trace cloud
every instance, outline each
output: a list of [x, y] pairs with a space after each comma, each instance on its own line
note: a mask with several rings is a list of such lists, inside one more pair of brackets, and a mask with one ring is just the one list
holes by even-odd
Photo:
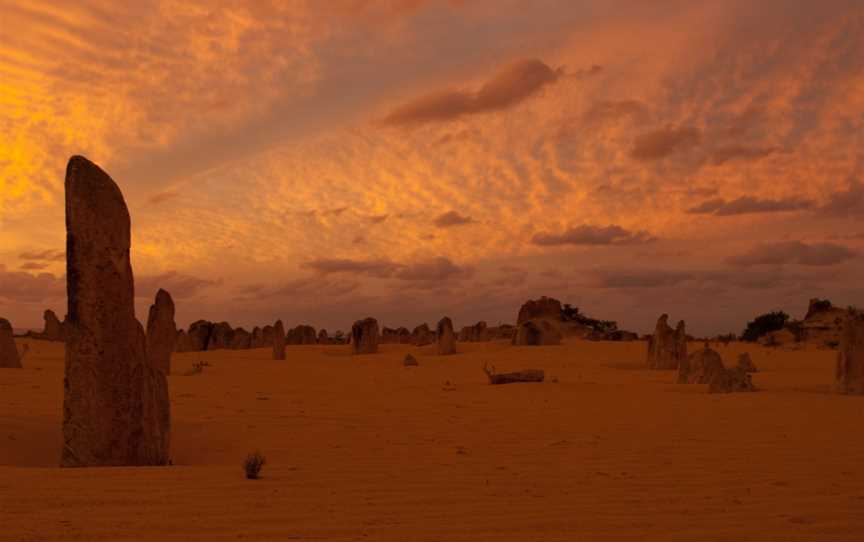
[[389, 214], [382, 214], [380, 215], [373, 215], [366, 217], [367, 221], [372, 224], [379, 224], [385, 221], [389, 218]]
[[588, 225], [582, 225], [577, 227], [573, 227], [560, 234], [544, 233], [535, 234], [531, 241], [534, 245], [545, 246], [582, 245], [627, 245], [642, 244], [654, 241], [656, 239], [645, 231], [632, 232], [617, 225], [611, 225], [603, 227]]
[[774, 147], [767, 148], [749, 147], [737, 144], [720, 147], [711, 151], [710, 158], [713, 164], [718, 165], [722, 165], [728, 162], [738, 160], [758, 160], [768, 156], [780, 150]]
[[624, 118], [639, 118], [645, 115], [647, 111], [646, 107], [642, 102], [635, 100], [622, 100], [620, 101], [602, 101], [596, 103], [584, 113], [583, 118], [589, 124], [612, 122]]
[[631, 157], [640, 161], [655, 161], [666, 157], [680, 150], [697, 145], [701, 140], [701, 132], [696, 128], [687, 126], [677, 127], [671, 125], [664, 128], [642, 134], [636, 137], [630, 152]]
[[25, 270], [41, 270], [46, 269], [50, 265], [47, 263], [30, 261], [20, 266], [20, 269]]
[[849, 180], [848, 188], [834, 193], [830, 196], [825, 204], [820, 209], [821, 214], [832, 217], [860, 216], [864, 211], [864, 185], [858, 180], [853, 178]]
[[688, 210], [688, 214], [712, 214], [718, 216], [731, 216], [747, 214], [785, 212], [811, 209], [815, 204], [811, 200], [795, 197], [791, 197], [776, 199], [762, 199], [749, 196], [744, 196], [730, 201], [720, 198], [716, 198], [708, 200]]
[[845, 246], [831, 243], [817, 243], [809, 244], [799, 241], [784, 241], [786, 242], [763, 243], [758, 244], [748, 251], [740, 255], [729, 257], [726, 261], [733, 265], [745, 267], [749, 266], [795, 264], [806, 266], [826, 266], [835, 265], [849, 260], [857, 256], [856, 252]]
[[449, 259], [445, 257], [438, 257], [430, 260], [412, 264], [405, 266], [396, 273], [395, 278], [405, 281], [430, 282], [442, 282], [450, 280], [459, 280], [471, 277], [474, 272], [473, 268], [460, 266], [455, 264]]
[[223, 281], [201, 278], [184, 274], [172, 270], [157, 275], [139, 276], [135, 278], [136, 297], [152, 297], [159, 288], [164, 289], [170, 293], [174, 299], [191, 298], [207, 288], [221, 285]]
[[65, 250], [59, 250], [48, 249], [40, 251], [30, 251], [19, 254], [19, 258], [23, 260], [34, 261], [65, 261], [66, 257]]
[[391, 276], [399, 269], [400, 265], [387, 259], [369, 260], [333, 259], [318, 259], [300, 264], [301, 268], [308, 269], [323, 275], [341, 273], [361, 275], [377, 278], [386, 278]]
[[168, 190], [157, 193], [151, 196], [147, 199], [147, 203], [151, 205], [159, 205], [166, 202], [173, 200], [179, 197], [180, 193], [176, 191], [172, 190]]
[[466, 115], [470, 115], [506, 109], [526, 99], [547, 85], [555, 82], [564, 73], [561, 68], [553, 69], [538, 59], [522, 59], [505, 66], [475, 92], [463, 90], [448, 90], [431, 93], [396, 108], [383, 120], [386, 125], [404, 126], [446, 121]]
[[473, 273], [473, 268], [460, 266], [454, 263], [448, 258], [442, 256], [407, 264], [394, 262], [386, 259], [366, 260], [336, 259], [323, 259], [315, 260], [301, 264], [302, 268], [308, 269], [324, 276], [332, 274], [350, 274], [382, 279], [394, 278], [401, 281], [416, 282], [424, 282], [450, 280], [470, 277]]
[[7, 271], [4, 265], [0, 263], [0, 298], [13, 302], [29, 303], [40, 302], [50, 299], [59, 299], [66, 296], [66, 283], [65, 276], [58, 277], [49, 273], [32, 274], [23, 272]]
[[463, 215], [455, 211], [451, 210], [440, 215], [432, 222], [437, 228], [447, 228], [457, 226], [470, 224], [475, 222], [471, 217]]

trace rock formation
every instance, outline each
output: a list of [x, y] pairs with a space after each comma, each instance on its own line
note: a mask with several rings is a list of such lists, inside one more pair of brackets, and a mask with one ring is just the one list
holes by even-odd
[[518, 325], [512, 339], [512, 345], [529, 346], [559, 345], [562, 340], [562, 335], [560, 329], [556, 323], [545, 319], [537, 319], [524, 321]]
[[490, 340], [489, 336], [488, 327], [485, 321], [481, 321], [472, 326], [466, 326], [461, 329], [459, 336], [459, 340], [463, 342], [485, 342]]
[[410, 344], [412, 340], [412, 334], [407, 328], [401, 327], [393, 329], [383, 326], [380, 341], [383, 344]]
[[245, 349], [251, 349], [252, 334], [241, 327], [239, 327], [233, 330], [232, 336], [229, 348], [234, 350]]
[[286, 333], [286, 343], [292, 345], [312, 345], [317, 344], [317, 335], [314, 327], [307, 325], [298, 325]]
[[206, 350], [210, 340], [210, 336], [214, 326], [214, 324], [208, 321], [202, 320], [198, 320], [190, 325], [188, 333], [190, 347], [190, 351], [202, 351]]
[[856, 311], [849, 311], [844, 320], [837, 359], [836, 374], [836, 387], [841, 393], [856, 394], [864, 394], [864, 314]]
[[234, 330], [228, 322], [220, 322], [213, 325], [205, 349], [209, 351], [220, 349], [229, 349], [233, 339]]
[[55, 313], [50, 309], [45, 311], [43, 315], [44, 321], [44, 328], [43, 332], [39, 338], [51, 341], [65, 341], [65, 335], [64, 324], [60, 322]]
[[746, 352], [739, 354], [738, 358], [737, 367], [747, 373], [753, 373], [758, 372], [758, 369], [752, 360], [750, 355]]
[[378, 352], [379, 329], [377, 320], [370, 317], [365, 319], [356, 321], [352, 326], [350, 343], [354, 354], [369, 354]]
[[438, 322], [436, 331], [437, 339], [437, 350], [439, 355], [450, 355], [456, 353], [456, 338], [453, 329], [453, 325], [451, 319], [445, 316]]
[[177, 339], [177, 331], [174, 318], [175, 314], [175, 308], [173, 300], [167, 291], [160, 289], [156, 295], [154, 304], [150, 307], [146, 330], [147, 342], [147, 353], [150, 366], [156, 368], [166, 375], [170, 374], [170, 367], [171, 355], [174, 350]]
[[424, 323], [416, 327], [415, 327], [411, 334], [411, 344], [418, 346], [424, 346], [432, 343], [433, 339], [431, 330], [428, 325], [428, 324]]
[[833, 306], [829, 300], [811, 299], [809, 303], [808, 311], [803, 322], [801, 322], [801, 339], [807, 342], [822, 347], [837, 347], [841, 339], [847, 311]]
[[176, 337], [175, 344], [175, 352], [179, 353], [192, 351], [192, 343], [190, 338], [188, 334], [183, 330], [178, 330]]
[[496, 327], [492, 327], [487, 330], [491, 340], [501, 340], [512, 341], [516, 331], [515, 326], [507, 324], [502, 324]]
[[0, 369], [5, 368], [22, 368], [21, 361], [14, 339], [13, 329], [11, 323], [4, 318], [0, 318]]
[[709, 347], [707, 343], [704, 348], [692, 353], [681, 361], [678, 368], [678, 384], [708, 384], [716, 377], [717, 373], [721, 373], [726, 370], [721, 357], [719, 353]]
[[286, 344], [284, 327], [281, 320], [278, 320], [273, 327], [272, 337], [273, 353], [273, 360], [286, 360]]
[[330, 341], [327, 330], [322, 328], [318, 333], [317, 339], [317, 343], [320, 344], [330, 344]]
[[419, 364], [417, 360], [414, 356], [409, 353], [410, 354], [406, 354], [403, 360], [403, 366], [407, 367], [418, 366]]
[[709, 384], [709, 393], [715, 393], [751, 392], [757, 390], [752, 383], [750, 374], [738, 367], [733, 368], [728, 368], [714, 374]]
[[649, 340], [647, 362], [649, 368], [655, 370], [676, 370], [681, 362], [686, 360], [687, 354], [685, 323], [681, 320], [674, 331], [668, 324], [668, 315], [664, 314], [658, 320], [654, 334]]
[[81, 157], [71, 157], [67, 169], [65, 187], [66, 200], [68, 321], [65, 368], [62, 467], [166, 465], [169, 461], [170, 409], [166, 376], [148, 363], [144, 329], [135, 317], [133, 273], [130, 262], [130, 217], [121, 192], [112, 179], [96, 165]]
[[549, 298], [544, 296], [536, 300], [530, 300], [523, 304], [519, 311], [517, 321], [517, 326], [530, 320], [547, 320], [557, 322], [561, 322], [562, 305], [557, 299]]

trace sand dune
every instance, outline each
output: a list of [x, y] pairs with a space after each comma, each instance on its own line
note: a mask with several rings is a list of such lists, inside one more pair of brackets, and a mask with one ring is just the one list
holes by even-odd
[[[435, 346], [381, 345], [379, 354], [351, 357], [348, 346], [288, 346], [286, 361], [273, 361], [271, 348], [175, 354], [170, 381], [173, 424], [171, 468], [59, 469], [63, 388], [63, 344], [29, 340], [30, 348], [23, 370], [0, 371], [0, 540], [514, 540], [860, 540], [864, 531], [863, 400], [832, 393], [834, 352], [823, 350], [771, 350], [751, 345], [717, 346], [729, 365], [746, 349], [762, 372], [753, 376], [760, 393], [711, 396], [704, 387], [675, 385], [676, 373], [645, 370], [645, 342], [620, 343], [572, 341], [558, 347], [513, 347], [503, 343], [460, 343], [457, 356], [435, 356]], [[489, 387], [481, 368], [486, 361], [502, 371], [542, 367], [547, 383]], [[239, 466], [245, 454], [257, 448], [268, 458], [260, 481], [246, 481]], [[212, 364], [198, 376], [181, 376], [197, 360]], [[402, 368], [402, 358], [409, 351], [419, 359], [419, 368]]]

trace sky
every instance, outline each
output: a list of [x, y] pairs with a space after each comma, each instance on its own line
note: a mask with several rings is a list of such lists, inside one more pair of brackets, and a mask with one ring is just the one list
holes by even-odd
[[64, 172], [69, 156], [82, 153], [106, 170], [123, 190], [132, 218], [132, 255], [139, 320], [161, 286], [173, 294], [181, 327], [200, 318], [250, 327], [275, 321], [346, 330], [357, 319], [374, 315], [381, 325], [411, 327], [449, 315], [456, 325], [514, 323], [520, 303], [546, 294], [634, 331], [648, 332], [664, 311], [694, 334], [738, 332], [757, 314], [780, 309], [802, 318], [811, 297], [827, 297], [839, 305], [864, 305], [861, 277], [864, 270], [864, 9], [859, 0], [686, 0], [256, 0], [143, 0], [139, 2], [0, 0], [0, 313], [18, 328], [41, 328], [44, 308], [65, 314]]

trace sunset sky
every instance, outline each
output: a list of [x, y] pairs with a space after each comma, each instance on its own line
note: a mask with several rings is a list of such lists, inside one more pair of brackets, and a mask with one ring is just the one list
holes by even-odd
[[449, 314], [457, 327], [481, 320], [512, 323], [523, 300], [550, 295], [629, 329], [648, 332], [662, 311], [686, 320], [691, 333], [739, 332], [755, 314], [781, 308], [801, 318], [811, 297], [827, 297], [841, 305], [864, 305], [864, 174], [864, 6], [860, 0], [453, 0], [117, 1], [0, 0], [0, 313], [18, 328], [41, 327], [45, 307], [65, 314], [64, 170], [69, 156], [82, 153], [105, 169], [124, 191], [133, 221], [133, 263], [140, 320], [159, 286], [174, 294], [180, 326], [202, 317], [248, 327], [276, 320], [346, 330], [355, 319], [374, 315], [382, 325], [411, 327]]

